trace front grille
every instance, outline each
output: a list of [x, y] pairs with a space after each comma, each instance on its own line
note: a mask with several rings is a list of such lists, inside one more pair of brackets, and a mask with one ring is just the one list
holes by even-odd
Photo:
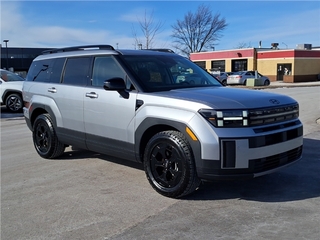
[[280, 106], [276, 107], [259, 109], [255, 109], [249, 110], [248, 115], [248, 120], [249, 126], [255, 126], [268, 124], [286, 121], [298, 118], [299, 114], [299, 106], [298, 104], [294, 104], [292, 105]]
[[279, 143], [288, 141], [302, 136], [303, 134], [303, 126], [296, 128], [281, 132], [266, 135], [254, 137], [250, 137], [249, 140], [249, 148], [255, 148], [267, 146]]
[[302, 146], [299, 147], [294, 149], [280, 154], [278, 154], [264, 158], [256, 159], [249, 160], [249, 167], [254, 173], [258, 173], [270, 170], [287, 164], [293, 162], [301, 157], [302, 153]]

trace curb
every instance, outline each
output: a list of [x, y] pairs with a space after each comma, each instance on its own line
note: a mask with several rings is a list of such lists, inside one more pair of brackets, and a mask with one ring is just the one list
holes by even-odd
[[271, 82], [270, 85], [266, 86], [250, 86], [232, 85], [228, 85], [226, 86], [242, 88], [253, 89], [262, 89], [279, 88], [286, 88], [303, 87], [320, 87], [320, 82], [316, 82], [300, 83], [281, 83]]

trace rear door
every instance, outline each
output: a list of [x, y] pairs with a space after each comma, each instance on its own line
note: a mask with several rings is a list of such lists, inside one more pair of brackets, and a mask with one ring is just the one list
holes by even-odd
[[49, 85], [47, 91], [54, 95], [54, 99], [59, 109], [62, 120], [62, 128], [60, 132], [60, 135], [66, 142], [85, 148], [85, 133], [83, 109], [84, 102], [83, 104], [86, 88], [90, 82], [90, 75], [92, 64], [92, 57], [76, 57], [72, 58], [68, 58], [66, 62], [63, 74], [62, 83], [58, 85]]

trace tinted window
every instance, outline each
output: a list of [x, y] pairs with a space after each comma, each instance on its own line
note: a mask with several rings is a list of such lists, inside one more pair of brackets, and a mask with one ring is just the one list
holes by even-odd
[[102, 87], [105, 81], [110, 79], [113, 78], [118, 77], [124, 79], [125, 79], [125, 74], [121, 67], [120, 67], [115, 59], [111, 56], [104, 56], [102, 57], [96, 57], [94, 63], [92, 81], [92, 86]]
[[157, 91], [168, 90], [178, 88], [200, 87], [215, 86], [222, 86], [219, 82], [207, 72], [189, 60], [178, 55], [174, 54], [166, 55], [136, 55], [138, 56], [130, 55], [124, 55], [123, 57], [129, 67], [133, 71], [140, 83], [145, 89], [145, 91]]
[[45, 82], [49, 82], [51, 70], [52, 70], [54, 60], [50, 59], [46, 60], [34, 61], [31, 66], [28, 73], [26, 80], [28, 81]]
[[82, 57], [78, 58], [69, 58], [67, 61], [64, 74], [63, 82], [64, 84], [79, 85], [81, 86], [86, 85], [89, 78], [90, 69], [91, 65], [91, 58], [89, 57]]
[[66, 59], [64, 58], [59, 58], [54, 61], [54, 65], [53, 65], [50, 78], [50, 82], [57, 83], [59, 83], [61, 79], [61, 76], [64, 64]]

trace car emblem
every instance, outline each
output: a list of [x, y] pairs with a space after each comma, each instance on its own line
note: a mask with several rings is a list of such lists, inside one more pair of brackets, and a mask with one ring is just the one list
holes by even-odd
[[280, 104], [280, 102], [278, 100], [274, 99], [270, 99], [269, 102], [273, 104]]

